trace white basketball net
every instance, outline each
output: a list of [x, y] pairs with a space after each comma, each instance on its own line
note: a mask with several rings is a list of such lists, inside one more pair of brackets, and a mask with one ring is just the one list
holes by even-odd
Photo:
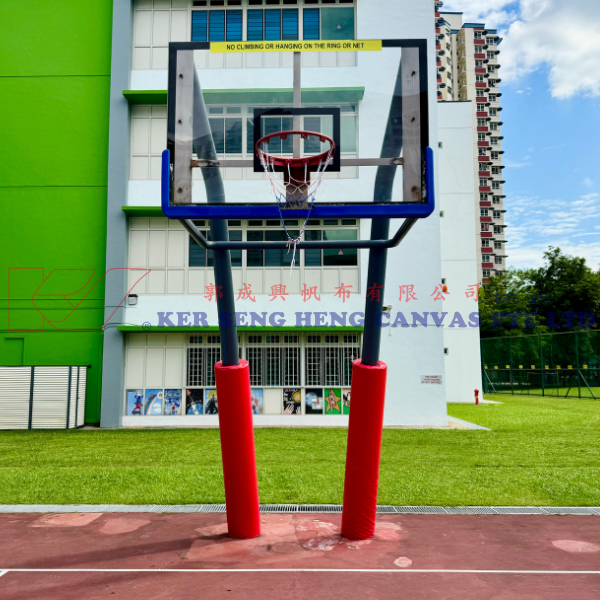
[[[333, 159], [334, 148], [330, 147], [329, 151], [318, 164], [316, 171], [309, 171], [308, 165], [304, 165], [303, 179], [299, 179], [292, 176], [292, 168], [288, 165], [283, 167], [288, 173], [275, 172], [274, 157], [262, 152], [258, 154], [265, 172], [268, 176], [278, 205], [281, 223], [288, 240], [287, 248], [289, 252], [293, 243], [293, 255], [291, 265], [290, 276], [295, 262], [296, 245], [300, 242], [305, 230], [316, 196], [317, 191], [322, 182], [325, 171]], [[281, 209], [300, 209], [309, 210], [304, 223], [297, 237], [293, 238], [286, 228]]]

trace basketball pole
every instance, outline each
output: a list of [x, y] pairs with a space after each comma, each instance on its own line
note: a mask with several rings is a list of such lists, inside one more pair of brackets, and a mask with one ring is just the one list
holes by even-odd
[[[239, 359], [238, 333], [235, 318], [235, 304], [230, 249], [213, 249], [213, 255], [216, 299], [222, 358], [215, 366], [219, 424], [222, 457], [228, 531], [229, 537], [241, 539], [253, 538], [260, 535], [260, 518], [249, 369], [248, 361]], [[193, 144], [199, 159], [218, 160], [199, 81], [193, 60], [193, 52], [184, 52], [187, 70], [183, 73], [193, 76], [194, 93], [193, 120]], [[225, 192], [220, 168], [202, 167], [201, 171], [206, 190], [207, 204], [225, 204]], [[229, 242], [227, 219], [209, 219], [211, 240]]]
[[[347, 539], [371, 539], [375, 533], [375, 526], [386, 387], [387, 365], [379, 360], [387, 258], [387, 248], [372, 248], [369, 255], [362, 354], [362, 359], [353, 361], [351, 395], [341, 532]], [[403, 49], [380, 157], [399, 156], [404, 150], [403, 197], [414, 197], [422, 189], [419, 109], [418, 102], [420, 90], [419, 54], [411, 49]], [[391, 202], [397, 166], [379, 166], [375, 180], [374, 199], [378, 202]], [[390, 218], [372, 219], [371, 240], [389, 239]], [[417, 219], [406, 219], [402, 226], [405, 236]]]

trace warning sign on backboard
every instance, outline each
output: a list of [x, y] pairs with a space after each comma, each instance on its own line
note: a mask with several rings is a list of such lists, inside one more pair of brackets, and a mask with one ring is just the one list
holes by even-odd
[[210, 53], [217, 53], [256, 52], [280, 52], [284, 51], [299, 52], [340, 51], [382, 51], [382, 40], [337, 40], [323, 41], [319, 40], [317, 41], [262, 41], [240, 42], [212, 42], [210, 45]]
[[421, 384], [443, 385], [442, 384], [442, 375], [421, 375]]

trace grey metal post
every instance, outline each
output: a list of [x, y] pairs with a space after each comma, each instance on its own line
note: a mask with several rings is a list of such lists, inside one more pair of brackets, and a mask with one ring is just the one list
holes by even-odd
[[[301, 97], [301, 77], [302, 57], [301, 52], [293, 52], [293, 108], [301, 108], [302, 104]], [[293, 158], [300, 158], [301, 138], [297, 135], [293, 137]], [[297, 131], [301, 129], [301, 115], [294, 115], [293, 120], [293, 129]]]
[[[215, 249], [213, 255], [217, 305], [221, 346], [222, 362], [224, 366], [234, 366], [239, 364], [239, 355], [237, 331], [235, 320], [235, 303], [231, 267], [231, 256], [229, 250]], [[216, 160], [217, 156], [203, 99], [201, 87], [193, 61], [193, 50], [178, 53], [178, 77], [182, 74], [193, 79], [193, 147], [199, 159]], [[206, 190], [208, 204], [221, 204], [225, 202], [225, 194], [220, 168], [203, 167], [201, 170]], [[212, 219], [209, 221], [211, 237], [214, 241], [229, 241], [227, 219]], [[191, 181], [191, 166], [188, 159], [186, 167], [189, 172]], [[182, 61], [182, 72], [180, 72], [180, 61]], [[177, 191], [177, 182], [174, 189]]]
[[[420, 85], [419, 80], [419, 54], [417, 49], [403, 48], [398, 73], [380, 157], [398, 157], [404, 148], [403, 195], [413, 201], [421, 196], [421, 159], [419, 104]], [[370, 249], [368, 271], [362, 358], [362, 363], [369, 366], [376, 366], [379, 362], [381, 331], [381, 316], [384, 299], [387, 258], [387, 249], [383, 248]], [[391, 202], [397, 166], [380, 166], [377, 172], [373, 197], [379, 202]], [[390, 219], [372, 219], [371, 240], [387, 239], [389, 235]], [[417, 220], [408, 218], [403, 225], [406, 234]]]

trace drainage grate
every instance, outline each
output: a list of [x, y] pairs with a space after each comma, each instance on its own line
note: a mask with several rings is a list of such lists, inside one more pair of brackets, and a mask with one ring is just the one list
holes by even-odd
[[394, 506], [382, 505], [381, 506], [377, 506], [377, 513], [382, 514], [388, 513], [392, 513], [396, 514], [396, 509]]
[[407, 514], [446, 514], [446, 510], [442, 507], [430, 506], [396, 506], [396, 513]]
[[265, 505], [260, 505], [260, 513], [294, 513], [298, 512], [298, 505], [294, 504], [269, 504]]
[[461, 514], [465, 515], [474, 514], [498, 514], [496, 509], [489, 507], [476, 507], [444, 507], [444, 510], [449, 514]]
[[342, 505], [326, 505], [320, 504], [318, 505], [298, 505], [297, 512], [304, 513], [342, 513]]
[[225, 504], [217, 504], [213, 505], [207, 504], [209, 505], [200, 505], [198, 512], [209, 513], [226, 513]]
[[494, 510], [499, 514], [547, 514], [543, 508], [537, 507], [494, 507]]
[[593, 515], [597, 514], [595, 510], [591, 508], [585, 507], [545, 507], [544, 510], [547, 514], [562, 514], [585, 515]]

